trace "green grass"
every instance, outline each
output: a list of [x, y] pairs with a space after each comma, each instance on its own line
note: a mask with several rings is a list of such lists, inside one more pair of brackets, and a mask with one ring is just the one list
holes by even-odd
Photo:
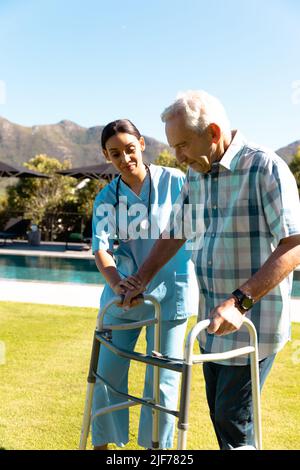
[[[86, 378], [96, 314], [96, 309], [76, 308], [0, 302], [0, 342], [6, 346], [5, 364], [0, 365], [0, 448], [9, 449], [74, 449], [78, 448], [86, 385]], [[299, 405], [300, 367], [300, 324], [293, 324], [293, 340], [279, 353], [262, 395], [263, 439], [264, 449], [300, 449], [300, 409]], [[193, 375], [188, 442], [188, 449], [217, 449], [217, 444], [208, 415], [201, 367], [195, 366]], [[131, 366], [130, 393], [141, 393], [143, 385], [143, 365], [135, 362]], [[139, 407], [135, 407], [130, 410], [131, 419], [130, 442], [126, 449], [138, 449], [137, 438]], [[144, 352], [144, 336], [138, 342], [138, 349]], [[189, 330], [196, 321], [192, 318], [189, 323]]]

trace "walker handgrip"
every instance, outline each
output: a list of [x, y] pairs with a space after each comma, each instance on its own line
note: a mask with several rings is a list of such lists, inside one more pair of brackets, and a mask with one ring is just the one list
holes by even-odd
[[[192, 361], [192, 357], [193, 347], [195, 342], [200, 332], [208, 328], [211, 322], [210, 318], [205, 320], [201, 321], [194, 326], [190, 332], [187, 339], [185, 347], [185, 357]], [[251, 321], [248, 318], [244, 317], [242, 325], [246, 326], [248, 330], [250, 338], [250, 345], [254, 347], [257, 351], [257, 335], [255, 327]]]
[[[195, 338], [199, 335], [201, 331], [208, 328], [211, 322], [210, 318], [205, 320], [201, 321], [195, 325], [191, 332]], [[251, 340], [253, 340], [256, 336], [256, 330], [253, 324], [248, 318], [244, 317], [242, 325], [244, 325], [247, 327]]]
[[[139, 294], [131, 300], [134, 300], [139, 299], [144, 300], [144, 295], [141, 293]], [[124, 294], [120, 294], [118, 298], [121, 300], [118, 302], [115, 303], [123, 303], [125, 298], [125, 295]]]
[[[102, 331], [103, 327], [103, 321], [104, 315], [108, 309], [110, 307], [115, 304], [121, 304], [123, 300], [121, 295], [119, 295], [110, 300], [100, 311], [97, 320], [96, 330], [98, 331]], [[156, 321], [160, 321], [161, 315], [161, 310], [160, 305], [156, 298], [154, 296], [147, 294], [142, 294], [142, 293], [135, 297], [143, 300], [143, 302], [149, 301], [153, 304], [155, 311], [155, 319]], [[138, 324], [143, 323], [141, 322], [137, 322]], [[145, 321], [145, 325], [147, 323], [146, 319]], [[133, 327], [134, 326], [132, 322], [132, 329]], [[122, 306], [119, 307], [122, 308]]]

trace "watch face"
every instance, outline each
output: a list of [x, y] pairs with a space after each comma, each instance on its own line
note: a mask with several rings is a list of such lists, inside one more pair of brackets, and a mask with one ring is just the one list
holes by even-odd
[[243, 308], [248, 310], [249, 309], [253, 306], [253, 300], [250, 298], [246, 296], [245, 296], [242, 301], [242, 306]]

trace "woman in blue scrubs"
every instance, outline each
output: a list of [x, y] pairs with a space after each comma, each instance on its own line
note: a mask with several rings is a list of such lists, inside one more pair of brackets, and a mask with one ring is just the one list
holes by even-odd
[[[134, 274], [147, 256], [156, 240], [167, 224], [174, 204], [184, 183], [185, 175], [177, 169], [144, 164], [142, 154], [145, 148], [145, 142], [138, 130], [129, 120], [118, 120], [108, 124], [103, 130], [101, 139], [102, 149], [106, 158], [121, 174], [99, 192], [95, 200], [93, 218], [93, 250], [98, 269], [107, 280], [100, 301], [101, 308], [114, 297], [135, 286]], [[190, 259], [190, 252], [183, 247], [159, 272], [147, 287], [145, 293], [155, 296], [161, 305], [162, 320], [161, 329], [161, 353], [173, 357], [181, 357], [188, 316], [191, 314], [189, 306], [190, 290], [190, 277], [194, 271]], [[118, 446], [124, 446], [128, 441], [129, 413], [127, 409], [117, 411], [95, 418], [92, 424], [92, 442], [95, 450], [106, 450], [108, 443], [114, 443]], [[128, 380], [129, 360], [117, 356], [102, 346], [97, 370], [115, 389], [128, 393]], [[110, 309], [105, 316], [105, 324], [120, 324], [154, 317], [153, 305], [139, 304], [127, 311], [114, 305]], [[180, 374], [166, 369], [160, 369], [160, 399], [163, 406], [177, 410], [178, 389]], [[97, 409], [124, 401], [122, 397], [115, 394], [98, 380], [95, 386], [93, 405], [93, 414]], [[159, 448], [172, 448], [175, 418], [171, 415], [161, 412], [159, 420]], [[145, 448], [151, 448], [152, 425], [151, 408], [143, 406], [141, 410], [138, 441], [139, 445]], [[113, 343], [121, 348], [133, 351], [139, 336], [141, 329], [112, 331]], [[153, 367], [147, 366], [145, 376], [144, 397], [152, 396]], [[151, 354], [154, 347], [154, 327], [150, 326], [146, 328], [147, 354]]]

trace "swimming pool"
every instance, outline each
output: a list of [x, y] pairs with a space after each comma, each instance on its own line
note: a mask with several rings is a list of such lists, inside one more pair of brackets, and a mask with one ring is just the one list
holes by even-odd
[[70, 258], [20, 255], [0, 255], [0, 278], [19, 280], [43, 281], [67, 283], [95, 284], [99, 285], [105, 282], [103, 277], [98, 270], [93, 259]]
[[[1, 254], [0, 259], [0, 278], [19, 280], [44, 281], [66, 283], [95, 284], [97, 285], [106, 283], [103, 277], [99, 272], [93, 259], [53, 257], [41, 256], [13, 255]], [[292, 296], [296, 297], [300, 297], [300, 271], [295, 271]]]

